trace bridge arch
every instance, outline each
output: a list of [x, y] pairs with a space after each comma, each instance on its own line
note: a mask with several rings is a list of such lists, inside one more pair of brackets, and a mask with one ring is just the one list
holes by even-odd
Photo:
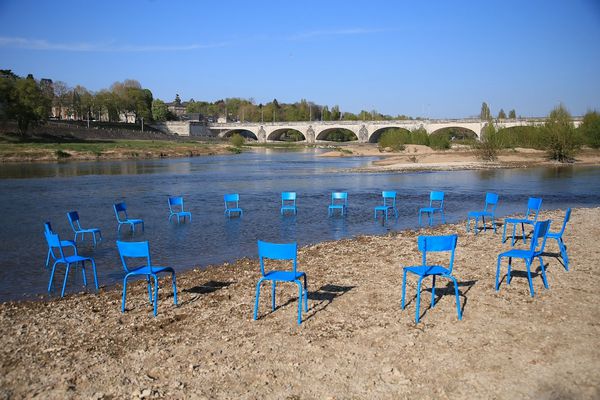
[[446, 134], [449, 140], [458, 140], [479, 139], [481, 132], [476, 132], [469, 128], [458, 126], [447, 126], [445, 127], [439, 128], [431, 132], [430, 135], [441, 135]]
[[276, 129], [269, 133], [267, 137], [267, 141], [287, 141], [291, 142], [306, 141], [306, 136], [300, 130], [292, 128], [279, 128], [281, 129]]
[[356, 133], [350, 129], [346, 127], [329, 127], [322, 130], [317, 134], [315, 139], [318, 141], [335, 141], [339, 142], [350, 141], [358, 141], [358, 137]]
[[368, 142], [371, 143], [378, 143], [381, 136], [383, 134], [388, 131], [393, 129], [402, 131], [403, 132], [410, 133], [410, 130], [404, 127], [394, 126], [387, 126], [389, 127], [385, 127], [379, 128], [372, 132], [369, 138]]
[[228, 138], [232, 136], [237, 133], [244, 137], [246, 139], [254, 140], [258, 141], [258, 137], [257, 136], [253, 131], [246, 129], [233, 129], [225, 131], [219, 133], [217, 137], [224, 138]]

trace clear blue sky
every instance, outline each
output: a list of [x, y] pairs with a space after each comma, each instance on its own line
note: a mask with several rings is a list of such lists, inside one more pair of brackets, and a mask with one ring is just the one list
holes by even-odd
[[68, 1], [0, 0], [0, 68], [12, 69], [15, 73], [64, 81], [73, 86], [80, 84], [94, 91], [109, 87], [115, 80], [136, 79], [156, 97], [171, 102], [177, 92], [184, 99], [213, 101], [228, 97], [252, 98], [258, 103], [271, 101], [294, 102], [304, 98], [319, 104], [339, 105], [343, 111], [377, 110], [385, 114], [457, 118], [478, 114], [483, 100], [489, 103], [493, 114], [515, 108], [519, 115], [535, 116], [544, 115], [561, 102], [576, 116], [590, 109], [600, 110], [600, 0], [486, 1], [271, 1]]

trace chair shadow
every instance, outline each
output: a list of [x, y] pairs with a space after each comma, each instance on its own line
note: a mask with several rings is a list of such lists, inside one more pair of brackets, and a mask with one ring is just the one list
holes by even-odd
[[[468, 302], [466, 295], [477, 282], [479, 280], [469, 280], [471, 281], [458, 282], [459, 297], [464, 298], [463, 303], [461, 306], [462, 313], [463, 315]], [[435, 299], [434, 304], [438, 304], [442, 297], [448, 295], [455, 296], [454, 285], [451, 281], [447, 281], [445, 287], [440, 287], [436, 286], [435, 291]], [[419, 317], [419, 320], [423, 318], [431, 307], [431, 302], [429, 302], [427, 306]], [[411, 303], [416, 300], [416, 295], [405, 303], [405, 308]], [[426, 288], [421, 291], [425, 291], [431, 293], [432, 289], [430, 288]], [[460, 287], [467, 287], [463, 292]], [[421, 299], [421, 303], [424, 301]]]
[[[567, 267], [562, 256], [562, 255], [560, 251], [558, 252], [545, 252], [540, 255], [543, 257], [548, 257], [555, 258], [566, 271], [568, 271]], [[550, 263], [545, 263], [544, 267], [545, 267], [546, 271], [548, 271], [548, 267], [550, 266]], [[538, 268], [539, 270], [539, 265]]]
[[197, 301], [200, 297], [200, 295], [204, 295], [212, 293], [227, 287], [237, 282], [225, 282], [210, 280], [204, 284], [195, 286], [191, 288], [183, 289], [182, 292], [198, 295], [193, 297], [190, 300], [180, 303], [180, 305], [188, 304]]

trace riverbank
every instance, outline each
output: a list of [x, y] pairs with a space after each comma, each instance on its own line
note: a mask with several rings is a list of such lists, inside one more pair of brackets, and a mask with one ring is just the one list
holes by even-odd
[[[466, 234], [462, 224], [321, 243], [299, 249], [299, 269], [307, 272], [309, 280], [309, 309], [301, 326], [295, 325], [297, 289], [289, 285], [278, 285], [278, 311], [269, 313], [270, 292], [264, 287], [259, 321], [252, 321], [254, 289], [260, 273], [257, 259], [178, 274], [179, 307], [173, 307], [169, 280], [161, 280], [159, 315], [153, 319], [144, 284], [137, 282], [128, 289], [128, 312], [120, 314], [120, 288], [103, 289], [97, 294], [78, 294], [46, 302], [0, 303], [0, 398], [270, 398], [275, 399], [334, 398], [597, 398], [600, 394], [600, 350], [597, 345], [600, 329], [600, 310], [596, 304], [600, 257], [595, 239], [600, 221], [600, 208], [575, 209], [565, 234], [572, 269], [567, 273], [555, 257], [545, 256], [550, 290], [544, 290], [539, 276], [534, 274], [535, 299], [530, 297], [522, 263], [515, 261], [513, 282], [496, 293], [493, 288], [497, 254], [509, 248], [509, 243], [502, 244], [500, 233]], [[402, 266], [418, 263], [417, 238], [418, 234], [447, 234], [459, 232], [454, 274], [459, 282], [464, 313], [462, 322], [457, 319], [452, 287], [439, 280], [437, 293], [442, 295], [434, 309], [427, 309], [428, 291], [422, 298], [423, 321], [414, 325], [415, 279], [409, 279], [407, 310], [400, 310]], [[565, 212], [551, 210], [540, 217], [553, 219], [553, 231], [558, 229]], [[558, 252], [555, 241], [549, 242], [547, 251]]]
[[[379, 157], [368, 166], [354, 169], [353, 172], [392, 172], [450, 170], [481, 169], [512, 168], [518, 168], [561, 165], [566, 165], [548, 159], [545, 151], [525, 148], [506, 149], [499, 152], [498, 159], [494, 161], [484, 161], [478, 158], [476, 152], [469, 147], [458, 145], [448, 150], [434, 150], [427, 146], [419, 145], [406, 145], [404, 150], [400, 152], [380, 152], [376, 144], [352, 144], [321, 154], [325, 157], [339, 157], [354, 156]], [[582, 149], [577, 155], [575, 161], [572, 165], [581, 165], [600, 166], [600, 150], [590, 149]]]

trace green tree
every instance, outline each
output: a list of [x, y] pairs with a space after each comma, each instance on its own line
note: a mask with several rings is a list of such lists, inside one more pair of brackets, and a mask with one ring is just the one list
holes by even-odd
[[324, 121], [331, 121], [332, 114], [327, 105], [326, 104], [323, 108], [321, 113], [323, 122]]
[[594, 148], [600, 148], [600, 114], [596, 111], [588, 111], [584, 116], [583, 121], [581, 125], [578, 129], [586, 144]]
[[155, 121], [166, 121], [168, 120], [169, 112], [168, 108], [165, 102], [159, 99], [154, 99], [152, 103], [152, 116]]
[[29, 127], [39, 125], [45, 123], [50, 112], [51, 104], [50, 100], [46, 97], [37, 83], [30, 73], [25, 79], [17, 79], [14, 86], [14, 96], [10, 96], [13, 103], [9, 109], [9, 117], [17, 120], [18, 129], [22, 135], [26, 135]]
[[481, 140], [475, 144], [476, 153], [479, 158], [489, 161], [493, 161], [497, 159], [498, 153], [501, 147], [500, 135], [499, 135], [495, 126], [492, 122], [488, 122], [485, 126], [481, 135]]
[[331, 120], [334, 121], [340, 120], [341, 116], [341, 114], [340, 109], [338, 105], [334, 105], [331, 110]]
[[480, 115], [480, 119], [483, 120], [490, 120], [491, 118], [491, 112], [489, 107], [486, 102], [483, 102], [481, 108]]
[[580, 145], [580, 141], [575, 130], [572, 122], [572, 118], [570, 114], [562, 104], [551, 111], [542, 129], [546, 142], [546, 149], [550, 158], [562, 162], [571, 162]]
[[394, 151], [403, 151], [405, 148], [405, 144], [410, 134], [404, 130], [400, 129], [392, 128], [393, 129], [388, 129], [379, 137], [378, 144], [379, 148], [382, 149], [390, 148]]
[[238, 133], [236, 133], [231, 136], [230, 142], [234, 147], [239, 148], [245, 143], [245, 140], [243, 136]]
[[505, 119], [507, 118], [506, 114], [503, 109], [500, 109], [499, 113], [498, 114], [498, 119]]
[[516, 119], [516, 113], [515, 109], [513, 109], [509, 111], [508, 118], [511, 119]]

